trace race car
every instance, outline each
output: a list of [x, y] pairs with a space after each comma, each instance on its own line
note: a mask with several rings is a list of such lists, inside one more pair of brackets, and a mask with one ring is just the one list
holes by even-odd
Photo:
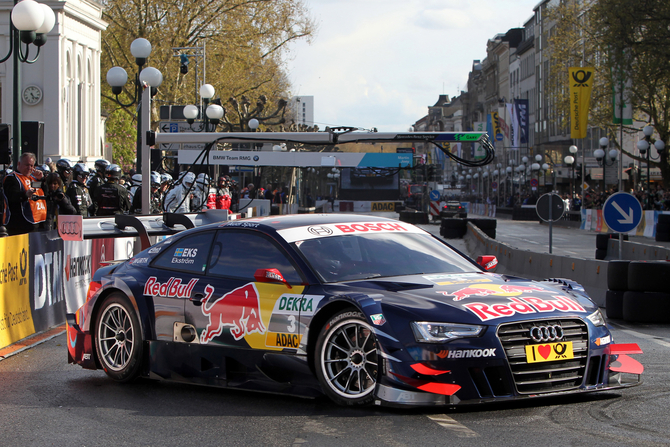
[[440, 211], [440, 218], [452, 218], [456, 217], [461, 218], [467, 218], [467, 211], [465, 207], [459, 202], [450, 200], [445, 203]]
[[600, 311], [578, 284], [568, 280], [531, 281], [494, 273], [496, 257], [483, 256], [476, 262], [420, 228], [397, 220], [358, 215], [326, 214], [301, 214], [227, 221], [198, 227], [175, 234], [127, 260], [95, 271], [84, 306], [67, 316], [68, 360], [88, 369], [102, 369], [115, 381], [126, 382], [139, 377], [314, 397], [325, 395], [341, 405], [451, 405], [501, 401], [616, 389], [639, 384], [643, 367], [629, 355], [641, 352], [636, 344], [616, 345]]

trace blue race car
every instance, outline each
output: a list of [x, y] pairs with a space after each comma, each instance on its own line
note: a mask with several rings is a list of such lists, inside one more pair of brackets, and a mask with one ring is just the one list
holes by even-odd
[[227, 221], [180, 232], [125, 261], [96, 270], [84, 305], [68, 317], [68, 360], [88, 369], [103, 369], [112, 379], [123, 382], [140, 377], [315, 397], [325, 394], [340, 405], [456, 405], [609, 390], [639, 384], [643, 366], [628, 355], [641, 352], [636, 344], [615, 345], [601, 312], [580, 286], [569, 280], [532, 281], [491, 273], [497, 262], [494, 256], [483, 256], [476, 262], [416, 226], [395, 220], [359, 215], [312, 215], [308, 214]]

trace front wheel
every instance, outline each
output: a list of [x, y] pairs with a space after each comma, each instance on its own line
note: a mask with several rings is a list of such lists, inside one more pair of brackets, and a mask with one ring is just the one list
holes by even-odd
[[133, 308], [126, 297], [120, 294], [113, 294], [105, 299], [96, 320], [95, 331], [95, 347], [98, 358], [108, 376], [117, 381], [126, 382], [134, 379], [140, 374], [143, 345], [139, 321]]
[[316, 348], [316, 370], [317, 376], [325, 393], [335, 402], [341, 405], [365, 405], [372, 403], [379, 372], [379, 362], [380, 358], [376, 337], [372, 328], [366, 321], [362, 313], [353, 309], [348, 309], [340, 312], [331, 318], [319, 335]]

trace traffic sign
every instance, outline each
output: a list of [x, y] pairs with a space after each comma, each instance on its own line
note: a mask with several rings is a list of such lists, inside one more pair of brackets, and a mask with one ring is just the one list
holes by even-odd
[[641, 205], [637, 198], [631, 194], [623, 192], [619, 192], [610, 196], [606, 201], [603, 207], [603, 217], [607, 226], [613, 231], [619, 233], [626, 233], [636, 228], [641, 221], [643, 212]]
[[534, 178], [530, 180], [530, 186], [533, 187], [537, 187], [538, 185], [538, 180]]
[[429, 197], [431, 201], [439, 201], [441, 196], [439, 191], [435, 190], [431, 190], [429, 193]]
[[538, 200], [536, 206], [536, 212], [541, 219], [546, 222], [554, 222], [561, 219], [565, 210], [565, 205], [563, 200], [559, 195], [552, 193], [548, 193], [541, 196]]

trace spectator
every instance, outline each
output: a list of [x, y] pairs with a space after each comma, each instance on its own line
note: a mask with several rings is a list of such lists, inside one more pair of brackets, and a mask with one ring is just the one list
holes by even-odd
[[44, 182], [46, 193], [46, 217], [43, 228], [46, 230], [51, 230], [56, 228], [58, 215], [75, 215], [76, 211], [69, 198], [63, 191], [63, 182], [60, 173], [49, 173]]
[[88, 217], [90, 210], [92, 207], [92, 201], [87, 188], [86, 185], [88, 178], [89, 172], [85, 164], [79, 163], [74, 166], [73, 178], [66, 193], [71, 203], [75, 210], [75, 214], [80, 214], [84, 217]]
[[117, 164], [112, 164], [106, 167], [105, 174], [108, 182], [97, 187], [96, 186], [93, 207], [96, 216], [108, 216], [116, 214], [121, 214], [128, 213], [131, 205], [128, 196], [128, 192], [123, 186], [118, 183], [120, 181], [122, 173], [121, 169]]
[[[36, 156], [29, 152], [24, 152], [19, 159], [16, 170], [6, 176], [3, 181], [5, 199], [8, 209], [5, 209], [4, 222], [9, 235], [23, 234], [38, 230], [40, 224], [46, 220], [46, 203], [43, 191], [39, 186], [33, 186], [33, 181], [42, 181], [43, 173], [35, 168]], [[42, 197], [39, 199], [32, 199], [35, 197]]]
[[271, 184], [269, 182], [266, 186], [265, 190], [264, 199], [268, 200], [272, 203], [274, 195], [274, 192]]

